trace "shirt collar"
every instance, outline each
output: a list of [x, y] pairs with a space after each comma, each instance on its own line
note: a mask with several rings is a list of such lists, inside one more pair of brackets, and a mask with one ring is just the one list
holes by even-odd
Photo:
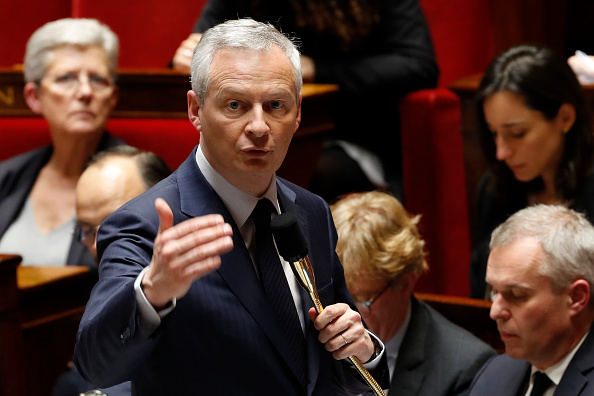
[[385, 343], [386, 353], [387, 353], [388, 365], [390, 374], [390, 378], [393, 378], [393, 375], [399, 353], [399, 350], [401, 346], [407, 330], [409, 326], [411, 318], [411, 312], [412, 312], [410, 299], [409, 300], [405, 319], [402, 325], [399, 329], [389, 341]]
[[[563, 378], [564, 373], [577, 351], [583, 343], [589, 333], [588, 331], [576, 346], [562, 359], [559, 362], [543, 371], [556, 386], [560, 383], [562, 376]], [[531, 380], [532, 382], [533, 374], [537, 371], [541, 371], [532, 365], [531, 370]]]

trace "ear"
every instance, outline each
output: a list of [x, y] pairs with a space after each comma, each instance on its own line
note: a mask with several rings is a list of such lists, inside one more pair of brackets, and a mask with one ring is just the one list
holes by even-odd
[[200, 111], [201, 107], [199, 99], [196, 94], [193, 90], [189, 90], [187, 93], [188, 113], [188, 117], [191, 122], [194, 126], [197, 131], [201, 133], [201, 123], [199, 111]]
[[297, 108], [297, 112], [296, 123], [294, 133], [297, 131], [300, 125], [301, 119], [301, 109], [302, 99], [302, 95], [300, 92], [298, 99]]
[[563, 132], [566, 133], [569, 131], [575, 122], [576, 118], [576, 112], [575, 107], [569, 103], [565, 103], [560, 106], [557, 116], [557, 118], [560, 123]]
[[39, 96], [40, 95], [39, 88], [37, 84], [33, 82], [27, 82], [24, 87], [24, 97], [26, 102], [32, 111], [36, 114], [42, 114], [42, 107], [41, 102]]
[[590, 292], [591, 292], [589, 283], [583, 279], [578, 279], [571, 283], [568, 290], [568, 294], [570, 298], [570, 309], [572, 316], [576, 315], [584, 310], [588, 308], [590, 299]]

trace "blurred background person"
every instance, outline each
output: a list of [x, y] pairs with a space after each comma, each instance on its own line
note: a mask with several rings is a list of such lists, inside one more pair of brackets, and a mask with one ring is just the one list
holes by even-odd
[[[81, 229], [81, 241], [97, 260], [96, 241], [96, 231], [104, 219], [129, 200], [139, 195], [169, 175], [171, 171], [163, 160], [152, 152], [147, 152], [131, 146], [120, 145], [95, 154], [90, 160], [86, 168], [79, 179], [76, 190], [76, 207], [77, 227]], [[54, 389], [52, 396], [78, 396], [82, 393], [93, 390], [97, 388], [83, 379], [71, 362], [67, 370], [59, 379]], [[130, 381], [105, 389], [100, 390], [108, 396], [131, 396], [131, 386]]]
[[299, 38], [304, 82], [339, 84], [340, 91], [333, 102], [332, 111], [336, 128], [329, 138], [309, 189], [329, 201], [347, 192], [386, 189], [402, 198], [401, 152], [398, 111], [399, 101], [405, 94], [418, 89], [436, 87], [438, 75], [431, 39], [422, 10], [417, 0], [342, 0], [330, 1], [308, 0], [208, 0], [191, 35], [179, 45], [173, 60], [174, 68], [188, 72], [193, 50], [202, 32], [220, 22], [247, 16], [276, 25], [281, 31]]
[[513, 395], [526, 396], [588, 396], [594, 394], [594, 333], [591, 328], [594, 321], [594, 298], [592, 292], [594, 281], [594, 227], [583, 215], [559, 205], [544, 205], [540, 204], [523, 209], [511, 216], [493, 232], [486, 278], [492, 287], [490, 316], [496, 323], [505, 347], [505, 354], [496, 355], [486, 363], [474, 379], [469, 394], [473, 396], [504, 396]]
[[474, 376], [482, 366], [495, 352], [491, 347], [468, 332], [450, 322], [433, 309], [413, 296], [413, 292], [418, 279], [428, 268], [425, 258], [424, 243], [416, 229], [420, 216], [410, 216], [394, 196], [381, 192], [367, 192], [347, 195], [331, 206], [332, 213], [339, 237], [336, 251], [344, 266], [347, 285], [367, 325], [385, 343], [391, 380], [391, 388], [397, 396], [419, 396], [465, 395]]
[[69, 265], [95, 265], [95, 261], [87, 249], [78, 242], [78, 235], [74, 235], [75, 217], [75, 188], [86, 162], [94, 152], [123, 143], [105, 132], [105, 125], [118, 97], [118, 90], [114, 83], [118, 56], [118, 37], [106, 26], [92, 19], [62, 19], [44, 24], [28, 40], [24, 62], [24, 97], [32, 111], [43, 116], [48, 124], [52, 143], [39, 149], [25, 153], [0, 163], [0, 241], [0, 252], [22, 255], [24, 265], [52, 266]]
[[591, 222], [594, 218], [594, 177], [593, 172], [594, 146], [593, 127], [583, 91], [575, 75], [564, 58], [548, 48], [525, 45], [512, 48], [493, 60], [483, 76], [477, 94], [477, 109], [482, 147], [490, 168], [480, 181], [476, 194], [477, 222], [470, 272], [472, 298], [487, 298], [485, 278], [490, 236], [492, 231], [514, 213], [527, 206], [534, 204], [560, 204], [584, 213]]
[[81, 240], [96, 260], [97, 257], [96, 244], [96, 231], [104, 219], [125, 203], [148, 189], [169, 175], [171, 171], [165, 162], [154, 153], [141, 150], [132, 146], [120, 145], [98, 153], [91, 158], [88, 166], [79, 179], [76, 190], [76, 208], [77, 226], [80, 230]]

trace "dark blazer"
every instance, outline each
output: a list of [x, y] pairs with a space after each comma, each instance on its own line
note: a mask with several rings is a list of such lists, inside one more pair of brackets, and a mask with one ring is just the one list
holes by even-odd
[[[16, 156], [0, 163], [0, 214], [0, 239], [8, 228], [20, 213], [42, 168], [47, 164], [53, 151], [53, 145], [48, 145]], [[86, 247], [79, 242], [80, 235], [74, 233], [67, 260], [67, 265], [85, 265], [91, 267], [96, 267], [96, 263], [93, 257]], [[100, 151], [114, 146], [124, 144], [122, 140], [105, 133], [96, 151]]]
[[[99, 386], [107, 386], [127, 380], [133, 380], [133, 392], [138, 395], [284, 395], [330, 395], [343, 394], [340, 388], [347, 387], [353, 395], [369, 389], [345, 362], [336, 362], [317, 339], [318, 334], [306, 313], [310, 305], [308, 297], [302, 292], [303, 311], [305, 315], [308, 362], [308, 382], [306, 390], [298, 381], [280, 330], [274, 320], [241, 235], [228, 210], [201, 173], [195, 161], [196, 148], [186, 161], [169, 177], [144, 194], [124, 205], [105, 221], [99, 231], [98, 251], [102, 255], [99, 281], [93, 291], [80, 325], [75, 352], [75, 362], [83, 377]], [[160, 223], [153, 203], [158, 196], [165, 199], [172, 209], [175, 224], [196, 216], [219, 212], [233, 228], [234, 250], [222, 256], [222, 264], [219, 269], [195, 281], [185, 296], [177, 301], [175, 309], [165, 317], [154, 334], [139, 322], [133, 284], [141, 270], [150, 263], [154, 239]], [[315, 278], [323, 306], [343, 301], [355, 306], [345, 284], [342, 267], [334, 251], [337, 237], [327, 204], [320, 198], [282, 179], [276, 179], [282, 211], [293, 212], [301, 219], [304, 232], [309, 243], [309, 255], [315, 269]], [[384, 363], [378, 373], [379, 383], [386, 377], [387, 367]]]
[[452, 323], [426, 304], [412, 297], [411, 316], [409, 325], [400, 349], [390, 388], [398, 396], [443, 396], [466, 395], [473, 378], [485, 362], [496, 353], [491, 347], [468, 332]]
[[[511, 358], [506, 353], [490, 359], [483, 367], [474, 379], [470, 389], [469, 396], [504, 396], [521, 394], [527, 387], [531, 366], [528, 362]], [[589, 334], [570, 362], [553, 396], [587, 396], [594, 395], [594, 333], [591, 329]]]

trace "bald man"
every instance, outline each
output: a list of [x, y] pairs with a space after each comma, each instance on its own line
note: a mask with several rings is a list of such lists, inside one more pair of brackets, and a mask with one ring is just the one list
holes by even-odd
[[[96, 241], [96, 233], [99, 226], [106, 218], [123, 204], [142, 193], [170, 174], [170, 170], [164, 161], [156, 155], [150, 152], [146, 152], [131, 146], [122, 145], [98, 153], [92, 157], [78, 182], [76, 192], [76, 205], [77, 225], [81, 233], [81, 241], [97, 260]], [[96, 395], [119, 396], [127, 396], [131, 394], [131, 387], [129, 382], [101, 390], [102, 393], [89, 393], [97, 388], [84, 380], [75, 368], [71, 367], [68, 371], [61, 376], [54, 389], [52, 396], [77, 396], [85, 392]]]
[[131, 146], [117, 146], [112, 149], [101, 152], [94, 156], [78, 181], [76, 193], [76, 205], [77, 225], [81, 231], [81, 242], [86, 245], [96, 259], [96, 233], [99, 226], [108, 216], [125, 203], [148, 189], [171, 173], [164, 161], [153, 153], [143, 151]]

